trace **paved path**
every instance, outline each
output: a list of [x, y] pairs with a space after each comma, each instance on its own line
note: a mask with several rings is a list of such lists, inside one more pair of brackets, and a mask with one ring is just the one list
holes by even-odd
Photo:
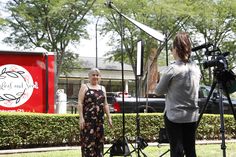
[[[81, 148], [78, 146], [65, 146], [63, 147], [52, 147], [36, 148], [20, 149], [1, 150], [0, 151], [0, 155], [7, 154], [24, 153], [37, 152], [54, 151], [71, 150], [77, 150]], [[223, 141], [219, 140], [203, 140], [199, 141], [196, 141], [196, 144], [219, 144]], [[229, 143], [236, 143], [236, 139], [232, 139], [234, 140], [225, 140], [226, 144]], [[149, 146], [157, 146], [158, 144], [159, 143], [148, 143]], [[105, 148], [107, 148], [111, 147], [111, 144], [107, 144], [106, 146], [105, 144]], [[161, 145], [169, 145], [167, 144], [159, 144]]]

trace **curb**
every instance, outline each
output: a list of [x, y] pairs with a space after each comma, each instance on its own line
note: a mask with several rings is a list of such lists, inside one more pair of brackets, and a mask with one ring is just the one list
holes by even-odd
[[[80, 148], [80, 146], [65, 146], [63, 147], [52, 147], [38, 148], [34, 148], [18, 149], [1, 150], [0, 151], [0, 156], [4, 154], [8, 154], [25, 153], [38, 152], [55, 151], [73, 150], [79, 150]], [[201, 141], [196, 141], [197, 146], [198, 145], [207, 144], [219, 144], [223, 142], [220, 140], [210, 140], [212, 141], [206, 140], [199, 140]], [[148, 146], [159, 146], [168, 145], [168, 143], [159, 143], [155, 142], [153, 143], [148, 143]], [[236, 139], [232, 139], [234, 140], [225, 140], [225, 143], [236, 143]], [[112, 144], [107, 144], [103, 146], [106, 148], [108, 148], [112, 146]]]

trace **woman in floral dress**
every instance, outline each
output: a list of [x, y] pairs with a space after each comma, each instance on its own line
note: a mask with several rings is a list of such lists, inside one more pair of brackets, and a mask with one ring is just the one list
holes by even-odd
[[78, 109], [80, 117], [80, 125], [81, 143], [81, 147], [82, 157], [101, 157], [103, 156], [104, 134], [104, 113], [106, 113], [108, 119], [108, 123], [111, 128], [112, 126], [112, 122], [107, 101], [105, 87], [99, 84], [100, 78], [101, 80], [101, 75], [99, 69], [95, 68], [90, 70], [89, 75], [88, 73], [90, 83], [84, 84], [81, 87], [79, 93], [78, 105]]

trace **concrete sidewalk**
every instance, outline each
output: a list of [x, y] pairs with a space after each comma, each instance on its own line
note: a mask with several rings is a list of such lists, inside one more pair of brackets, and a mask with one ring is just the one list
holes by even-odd
[[[34, 148], [18, 149], [2, 150], [0, 150], [0, 156], [6, 154], [11, 154], [22, 153], [39, 152], [52, 151], [56, 151], [73, 150], [79, 150], [80, 148], [80, 146], [65, 146], [61, 147], [50, 147], [38, 148]], [[197, 146], [198, 145], [205, 144], [221, 144], [222, 141], [220, 140], [199, 140], [201, 141], [196, 141]], [[236, 143], [236, 139], [232, 139], [234, 140], [225, 140], [226, 146], [227, 144], [228, 143]], [[158, 143], [148, 143], [148, 146], [158, 146]], [[109, 144], [107, 144], [103, 147], [108, 148], [109, 148], [113, 145]], [[169, 145], [167, 144], [159, 144], [160, 146], [165, 145]]]

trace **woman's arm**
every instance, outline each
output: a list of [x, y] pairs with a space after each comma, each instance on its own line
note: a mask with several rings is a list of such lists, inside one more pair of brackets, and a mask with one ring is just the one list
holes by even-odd
[[82, 84], [78, 95], [78, 107], [77, 107], [79, 114], [80, 120], [79, 125], [80, 123], [80, 129], [83, 129], [85, 124], [85, 123], [83, 115], [83, 104], [85, 92], [87, 91], [87, 88], [85, 84]]
[[157, 95], [163, 95], [167, 93], [169, 83], [173, 76], [174, 71], [172, 67], [170, 65], [163, 73], [161, 77], [160, 78], [160, 79], [157, 84], [155, 91]]

